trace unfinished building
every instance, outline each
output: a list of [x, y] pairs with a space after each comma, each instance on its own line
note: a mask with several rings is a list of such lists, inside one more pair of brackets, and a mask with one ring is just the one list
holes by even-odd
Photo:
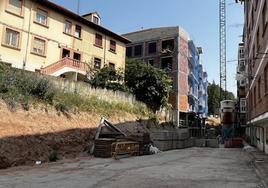
[[[167, 71], [173, 80], [173, 84], [172, 91], [170, 94], [169, 101], [172, 105], [173, 109], [173, 121], [178, 125], [180, 125], [180, 115], [183, 115], [188, 112], [195, 108], [190, 108], [189, 101], [190, 94], [189, 77], [191, 73], [189, 66], [190, 61], [189, 56], [190, 56], [189, 45], [190, 38], [188, 33], [182, 28], [178, 26], [174, 27], [165, 27], [148, 29], [129, 33], [123, 35], [123, 36], [133, 42], [127, 45], [126, 54], [128, 58], [138, 59], [146, 63], [156, 67]], [[198, 89], [198, 80], [196, 87]], [[195, 59], [199, 61], [199, 57]], [[197, 66], [198, 64], [201, 62], [197, 62]], [[198, 91], [196, 92], [198, 95]]]

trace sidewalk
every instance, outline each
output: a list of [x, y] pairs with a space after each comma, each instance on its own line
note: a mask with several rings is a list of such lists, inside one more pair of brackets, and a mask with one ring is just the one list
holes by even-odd
[[248, 145], [247, 143], [244, 148], [244, 150], [250, 154], [249, 156], [251, 157], [251, 165], [253, 165], [255, 169], [257, 174], [261, 180], [263, 185], [266, 187], [264, 188], [268, 188], [268, 155], [266, 155], [262, 152], [258, 150], [258, 149]]

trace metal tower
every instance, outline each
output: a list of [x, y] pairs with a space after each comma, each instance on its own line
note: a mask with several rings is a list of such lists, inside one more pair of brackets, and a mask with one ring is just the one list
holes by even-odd
[[219, 50], [220, 54], [220, 88], [222, 88], [222, 90], [220, 92], [220, 101], [225, 100], [226, 98], [226, 94], [222, 91], [226, 91], [227, 87], [226, 72], [226, 0], [219, 0], [219, 20], [220, 26], [219, 24], [220, 40], [220, 46]]

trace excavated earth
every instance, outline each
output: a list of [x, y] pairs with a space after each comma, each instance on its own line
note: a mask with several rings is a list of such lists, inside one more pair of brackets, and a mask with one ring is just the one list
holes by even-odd
[[[11, 111], [5, 103], [1, 102], [0, 103], [0, 168], [6, 168], [11, 166], [26, 165], [30, 165], [35, 164], [36, 161], [40, 161], [47, 162], [53, 153], [60, 159], [78, 157], [82, 155], [86, 155], [95, 133], [95, 128], [98, 126], [101, 116], [95, 114], [83, 113], [72, 114], [67, 117], [57, 111], [52, 107], [48, 107], [41, 105], [31, 107], [29, 111], [26, 111], [20, 108], [15, 111]], [[121, 123], [127, 121], [135, 121], [138, 117], [128, 114], [123, 114], [120, 116], [108, 118], [113, 124]]]
[[[40, 105], [31, 106], [30, 110], [26, 111], [20, 108], [19, 108], [12, 112], [4, 102], [0, 101], [0, 169], [14, 166], [25, 165], [34, 165], [37, 161], [48, 162], [52, 157], [52, 160], [56, 158], [61, 159], [67, 159], [79, 157], [89, 156], [88, 152], [94, 138], [96, 127], [98, 126], [101, 116], [96, 114], [80, 112], [80, 113], [72, 114], [68, 117], [58, 112], [52, 107]], [[164, 128], [151, 121], [136, 121], [140, 118], [131, 114], [123, 113], [108, 118], [110, 122], [117, 126], [128, 135], [138, 135], [155, 129]]]

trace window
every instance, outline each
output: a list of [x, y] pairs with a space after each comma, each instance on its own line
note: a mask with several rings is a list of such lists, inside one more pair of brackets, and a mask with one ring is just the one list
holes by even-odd
[[20, 33], [16, 31], [12, 30], [8, 28], [6, 28], [5, 33], [5, 35], [4, 44], [15, 48], [19, 48], [20, 37]]
[[109, 68], [114, 69], [115, 69], [115, 64], [110, 62], [109, 64]]
[[264, 83], [265, 83], [264, 87], [265, 89], [265, 93], [267, 93], [268, 91], [268, 63], [265, 67], [264, 72]]
[[132, 57], [132, 47], [127, 47], [126, 50], [126, 56], [128, 57]]
[[255, 6], [254, 4], [255, 8], [255, 12], [257, 10], [258, 4], [258, 0], [255, 0]]
[[262, 26], [263, 30], [262, 31], [262, 35], [264, 36], [266, 30], [268, 18], [267, 17], [267, 3], [268, 2], [264, 1], [264, 5], [262, 11]]
[[34, 36], [33, 43], [32, 51], [35, 55], [36, 54], [44, 56], [45, 55], [45, 51], [46, 41], [42, 39], [35, 37]]
[[72, 34], [72, 22], [71, 22], [67, 20], [66, 19], [65, 24], [64, 32], [68, 34]]
[[154, 59], [150, 59], [149, 61], [148, 59], [148, 64], [152, 65], [153, 67], [154, 63]]
[[262, 98], [261, 97], [261, 76], [258, 80], [258, 99]]
[[167, 58], [162, 58], [161, 61], [161, 68], [165, 70], [172, 70], [172, 64], [173, 58], [171, 57], [165, 57]]
[[18, 15], [22, 15], [22, 5], [23, 1], [21, 0], [8, 0], [7, 11], [9, 11], [13, 13]]
[[253, 100], [254, 103], [254, 107], [256, 104], [256, 87], [254, 87], [254, 91], [253, 96], [254, 102]]
[[93, 16], [93, 23], [98, 24], [99, 24], [99, 18], [95, 16]]
[[62, 51], [62, 58], [68, 57], [69, 59], [70, 55], [70, 50], [66, 49], [63, 48]]
[[172, 39], [173, 40], [168, 40], [162, 41], [162, 50], [164, 51], [168, 51], [166, 52], [170, 51], [173, 51], [174, 49], [174, 40]]
[[115, 52], [116, 52], [116, 42], [112, 40], [110, 40], [110, 51]]
[[74, 52], [73, 57], [73, 59], [80, 61], [81, 59], [81, 54], [76, 52]]
[[142, 56], [142, 49], [143, 51], [142, 45], [137, 45], [135, 46], [134, 47], [134, 56]]
[[81, 38], [81, 26], [77, 25], [75, 25], [75, 31], [74, 36], [78, 38]]
[[42, 39], [35, 37], [34, 36], [33, 45], [32, 52], [36, 54], [43, 55], [45, 55], [45, 49], [46, 41]]
[[101, 59], [97, 58], [94, 58], [94, 68], [96, 69], [100, 69], [101, 67]]
[[254, 25], [254, 21], [253, 23], [254, 19], [254, 13], [252, 8], [251, 15], [251, 29], [253, 32]]
[[152, 42], [148, 44], [148, 54], [152, 54], [156, 53], [157, 49], [157, 46], [156, 42]]
[[96, 34], [95, 37], [95, 45], [101, 47], [102, 47], [102, 35], [98, 34]]
[[245, 98], [241, 98], [240, 101], [240, 111], [241, 113], [245, 113], [246, 111], [246, 99]]
[[256, 51], [257, 49], [256, 55], [258, 55], [260, 47], [259, 33], [259, 27], [257, 31], [256, 45]]
[[45, 25], [47, 25], [48, 13], [49, 12], [39, 9], [37, 9], [36, 16], [36, 17], [35, 21], [40, 24]]

